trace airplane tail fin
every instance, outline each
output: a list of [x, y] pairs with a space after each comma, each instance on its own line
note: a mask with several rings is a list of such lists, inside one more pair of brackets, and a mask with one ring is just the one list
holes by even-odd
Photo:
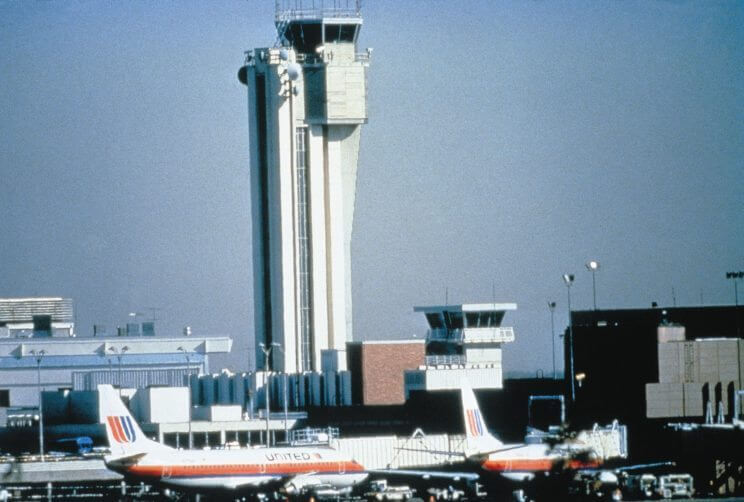
[[135, 420], [114, 389], [111, 385], [98, 385], [100, 414], [105, 426], [112, 457], [128, 457], [171, 448], [160, 443], [153, 441], [146, 437]]
[[462, 406], [466, 435], [466, 455], [467, 457], [485, 454], [503, 448], [503, 443], [496, 438], [488, 431], [473, 390], [468, 381], [463, 379], [461, 383], [461, 390]]

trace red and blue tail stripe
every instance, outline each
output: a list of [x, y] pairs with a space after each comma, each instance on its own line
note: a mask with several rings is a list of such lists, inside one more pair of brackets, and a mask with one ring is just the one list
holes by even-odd
[[107, 421], [115, 440], [119, 443], [130, 443], [136, 441], [136, 435], [134, 427], [130, 416], [107, 416]]
[[469, 430], [472, 436], [482, 436], [484, 433], [484, 429], [483, 424], [479, 410], [468, 409], [466, 412]]

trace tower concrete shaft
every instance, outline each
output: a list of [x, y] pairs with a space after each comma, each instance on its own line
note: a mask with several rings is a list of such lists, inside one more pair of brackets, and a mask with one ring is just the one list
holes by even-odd
[[[357, 11], [325, 11], [321, 10], [278, 12], [276, 21], [279, 38], [277, 47], [256, 49], [247, 54], [246, 64], [238, 74], [248, 88], [255, 323], [256, 367], [263, 370], [265, 363], [259, 344], [278, 343], [283, 350], [272, 351], [269, 369], [288, 372], [321, 371], [321, 350], [334, 349], [342, 354], [352, 333], [351, 246], [360, 133], [360, 126], [366, 122], [366, 72], [370, 53], [357, 54], [356, 43], [362, 20]], [[340, 369], [345, 369], [345, 357], [339, 357]]]

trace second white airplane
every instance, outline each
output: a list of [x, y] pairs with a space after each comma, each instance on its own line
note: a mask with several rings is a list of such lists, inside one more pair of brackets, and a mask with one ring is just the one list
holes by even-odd
[[498, 475], [511, 481], [526, 482], [533, 480], [538, 475], [553, 473], [558, 471], [597, 467], [599, 463], [595, 457], [587, 456], [585, 450], [569, 451], [560, 451], [547, 444], [504, 444], [491, 434], [487, 429], [472, 388], [464, 381], [461, 387], [462, 405], [467, 441], [464, 456], [470, 461], [478, 461], [484, 471]]

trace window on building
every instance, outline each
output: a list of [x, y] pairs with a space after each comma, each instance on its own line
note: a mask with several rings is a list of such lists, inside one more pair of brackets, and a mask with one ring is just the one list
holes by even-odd
[[426, 313], [426, 317], [431, 329], [441, 329], [444, 325], [440, 314], [436, 313]]
[[0, 407], [9, 407], [10, 405], [9, 392], [11, 392], [7, 389], [0, 389]]
[[462, 312], [444, 312], [445, 323], [449, 329], [463, 329], [463, 316]]
[[476, 328], [480, 326], [479, 319], [480, 315], [476, 312], [469, 312], [465, 314], [466, 318], [466, 326], [470, 328]]

